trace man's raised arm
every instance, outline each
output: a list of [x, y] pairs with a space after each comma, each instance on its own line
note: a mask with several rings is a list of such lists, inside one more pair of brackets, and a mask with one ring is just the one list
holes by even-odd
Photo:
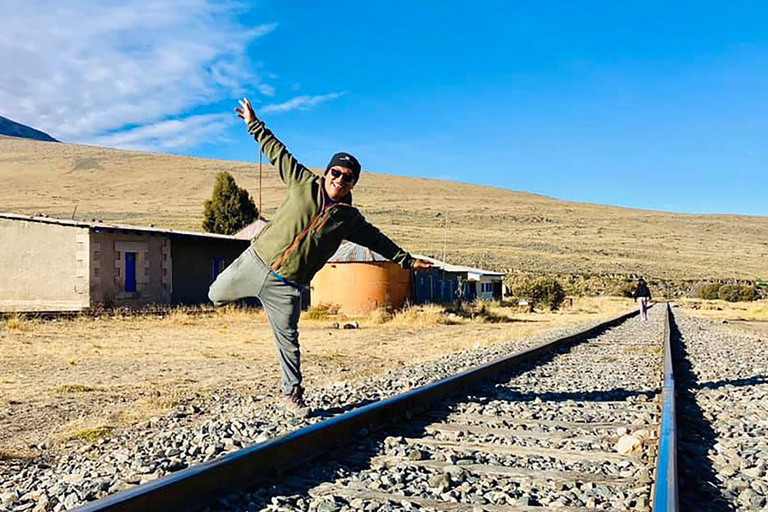
[[298, 182], [314, 179], [315, 175], [296, 160], [283, 143], [278, 140], [262, 121], [258, 119], [248, 99], [244, 98], [239, 101], [241, 108], [236, 108], [237, 115], [244, 121], [248, 128], [248, 133], [254, 137], [263, 152], [272, 165], [277, 166], [281, 179], [290, 187]]
[[421, 270], [427, 270], [433, 267], [431, 262], [414, 257], [400, 247], [377, 228], [368, 222], [360, 215], [357, 219], [357, 226], [352, 232], [347, 235], [348, 240], [368, 248], [378, 253], [406, 269]]

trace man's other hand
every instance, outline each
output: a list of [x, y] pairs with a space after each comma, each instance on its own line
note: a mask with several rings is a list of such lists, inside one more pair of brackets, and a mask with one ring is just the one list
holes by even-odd
[[414, 259], [411, 265], [411, 269], [416, 270], [429, 270], [433, 268], [433, 264], [429, 261], [421, 259]]
[[235, 109], [239, 118], [243, 119], [246, 125], [251, 124], [249, 123], [257, 118], [252, 107], [248, 99], [244, 98], [238, 101], [241, 107]]

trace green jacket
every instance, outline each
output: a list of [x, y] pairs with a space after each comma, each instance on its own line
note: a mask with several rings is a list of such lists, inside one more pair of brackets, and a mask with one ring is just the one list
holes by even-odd
[[277, 274], [295, 285], [306, 285], [336, 251], [344, 239], [367, 247], [406, 268], [410, 268], [413, 258], [374, 226], [367, 222], [359, 211], [351, 205], [351, 193], [334, 205], [324, 208], [327, 199], [323, 184], [324, 178], [315, 174], [297, 161], [285, 147], [259, 119], [248, 124], [248, 131], [255, 139], [270, 162], [277, 167], [280, 176], [288, 189], [288, 195], [271, 220], [251, 242], [256, 252]]

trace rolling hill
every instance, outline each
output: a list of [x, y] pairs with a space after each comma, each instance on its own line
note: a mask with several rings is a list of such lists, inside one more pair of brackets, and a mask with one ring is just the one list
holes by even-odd
[[[768, 217], [721, 215], [689, 215], [571, 202], [510, 190], [434, 180], [365, 173], [354, 192], [355, 202], [366, 217], [410, 251], [429, 255], [458, 264], [474, 265], [499, 271], [593, 275], [640, 274], [660, 279], [753, 279], [768, 276]], [[0, 136], [0, 211], [70, 218], [77, 205], [76, 219], [91, 219], [190, 230], [200, 230], [204, 200], [210, 196], [216, 172], [226, 170], [257, 199], [258, 165], [66, 144], [54, 144]], [[264, 165], [264, 215], [269, 218], [286, 193], [273, 168]]]
[[31, 139], [34, 140], [52, 142], [58, 142], [58, 141], [46, 133], [22, 124], [11, 120], [0, 115], [0, 135]]

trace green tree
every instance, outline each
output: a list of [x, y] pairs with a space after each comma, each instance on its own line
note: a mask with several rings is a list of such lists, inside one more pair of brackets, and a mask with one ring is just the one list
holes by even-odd
[[553, 311], [559, 308], [565, 298], [565, 292], [560, 282], [552, 278], [540, 278], [526, 283], [525, 283], [515, 290], [515, 295], [521, 298], [525, 298], [537, 305], [541, 304], [546, 306]]
[[205, 201], [204, 210], [204, 219], [202, 225], [203, 229], [207, 232], [230, 235], [235, 233], [256, 220], [259, 214], [257, 207], [247, 190], [238, 187], [232, 175], [227, 172], [219, 172], [216, 177], [211, 199]]
[[709, 284], [702, 284], [697, 287], [695, 295], [698, 298], [709, 300], [714, 300], [719, 298], [719, 294], [721, 287], [721, 285], [717, 283], [713, 283]]
[[738, 302], [742, 301], [747, 302], [755, 300], [757, 297], [757, 293], [754, 287], [750, 286], [731, 284], [726, 284], [719, 289], [718, 296], [720, 299], [732, 302]]
[[740, 286], [739, 297], [740, 301], [747, 302], [756, 301], [759, 297], [757, 289], [753, 286], [743, 285]]

